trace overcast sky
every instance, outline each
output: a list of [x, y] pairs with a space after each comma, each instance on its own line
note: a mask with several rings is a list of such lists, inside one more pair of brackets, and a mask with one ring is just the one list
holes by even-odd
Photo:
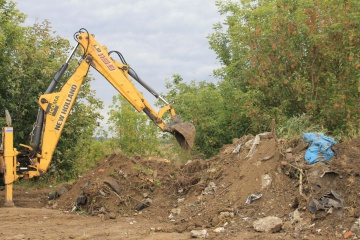
[[[101, 45], [106, 45], [109, 51], [114, 50], [120, 51], [127, 61], [142, 79], [150, 85], [155, 90], [160, 93], [166, 92], [165, 79], [170, 79], [173, 74], [180, 74], [187, 83], [192, 80], [201, 81], [217, 81], [212, 76], [212, 71], [219, 67], [215, 53], [209, 47], [207, 36], [215, 31], [212, 28], [215, 23], [223, 21], [215, 5], [215, 0], [90, 0], [82, 1], [78, 0], [14, 0], [19, 10], [27, 15], [26, 25], [31, 25], [37, 22], [41, 22], [46, 19], [51, 23], [52, 30], [62, 37], [68, 39], [74, 46], [73, 34], [81, 28], [85, 28], [92, 33]], [[111, 105], [112, 97], [118, 93], [105, 79], [93, 70], [91, 72], [96, 79], [92, 86], [97, 93], [97, 97], [104, 101], [106, 106]], [[146, 93], [145, 89], [139, 88], [149, 102], [153, 103], [155, 99]], [[107, 112], [106, 108], [103, 113]]]

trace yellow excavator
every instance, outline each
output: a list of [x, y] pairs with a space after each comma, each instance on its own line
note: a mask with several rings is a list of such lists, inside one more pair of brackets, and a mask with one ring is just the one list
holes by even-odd
[[[128, 65], [120, 52], [116, 51], [112, 51], [108, 52], [106, 47], [99, 44], [91, 33], [83, 28], [74, 34], [77, 44], [55, 75], [44, 94], [40, 96], [38, 102], [40, 106], [34, 129], [32, 133], [32, 138], [29, 145], [20, 144], [23, 150], [18, 150], [13, 147], [13, 129], [11, 126], [11, 118], [9, 112], [5, 111], [7, 126], [3, 128], [2, 135], [2, 141], [0, 149], [0, 177], [4, 181], [5, 187], [5, 206], [13, 206], [13, 182], [21, 178], [31, 178], [43, 175], [48, 169], [50, 165], [54, 151], [57, 145], [66, 121], [82, 85], [84, 78], [87, 76], [90, 66], [97, 70], [124, 97], [139, 112], [144, 112], [162, 131], [172, 133], [182, 148], [189, 152], [193, 146], [195, 131], [193, 124], [182, 121], [173, 108], [167, 101], [144, 82], [140, 78], [132, 68]], [[59, 91], [55, 93], [55, 88], [68, 67], [70, 59], [73, 57], [79, 47], [82, 51], [82, 56], [79, 65], [69, 79], [68, 78]], [[164, 105], [157, 113], [153, 108], [137, 89], [131, 81], [130, 76], [135, 80], [164, 104]], [[168, 111], [172, 119], [170, 123], [166, 124], [163, 120], [163, 115]], [[109, 56], [114, 53], [120, 59], [120, 63]]]

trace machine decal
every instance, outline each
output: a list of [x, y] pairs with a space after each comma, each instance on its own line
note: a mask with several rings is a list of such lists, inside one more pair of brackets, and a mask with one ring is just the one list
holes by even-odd
[[59, 106], [57, 105], [56, 105], [59, 99], [59, 96], [55, 96], [53, 103], [51, 103], [47, 106], [46, 113], [51, 115], [54, 116], [55, 116], [58, 110]]
[[114, 65], [113, 65], [105, 55], [106, 54], [100, 53], [98, 55], [100, 58], [104, 63], [110, 71], [114, 71], [116, 69]]
[[73, 84], [70, 89], [69, 93], [67, 97], [60, 113], [60, 115], [55, 126], [55, 130], [60, 130], [66, 115], [67, 115], [67, 111], [69, 110], [71, 102], [72, 102], [74, 94], [75, 94], [77, 87], [77, 85]]
[[101, 50], [97, 45], [94, 45], [94, 48], [99, 52], [98, 55], [99, 57], [110, 71], [114, 71], [116, 69], [114, 65], [111, 62]]

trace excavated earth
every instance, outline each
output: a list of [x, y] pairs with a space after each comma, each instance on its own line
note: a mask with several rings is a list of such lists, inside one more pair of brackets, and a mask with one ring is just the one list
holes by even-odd
[[[208, 159], [202, 159], [197, 156], [181, 166], [177, 167], [168, 160], [158, 157], [144, 157], [137, 155], [130, 158], [120, 155], [109, 155], [98, 163], [97, 167], [84, 174], [73, 184], [65, 184], [55, 189], [26, 189], [21, 185], [15, 185], [14, 200], [16, 207], [12, 208], [0, 207], [1, 224], [0, 239], [188, 239], [192, 238], [227, 239], [360, 239], [360, 138], [334, 145], [335, 156], [329, 161], [307, 165], [303, 158], [308, 146], [301, 138], [289, 142], [275, 137], [270, 133], [264, 133], [257, 136], [244, 136], [240, 139], [234, 139], [233, 144], [225, 145], [217, 155]], [[1, 203], [3, 206], [4, 191], [0, 191]]]

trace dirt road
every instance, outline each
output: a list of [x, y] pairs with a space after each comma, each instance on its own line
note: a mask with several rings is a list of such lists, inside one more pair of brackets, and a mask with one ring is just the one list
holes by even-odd
[[108, 220], [103, 220], [99, 217], [82, 216], [77, 214], [63, 212], [58, 210], [31, 208], [16, 208], [0, 208], [0, 219], [1, 225], [0, 238], [5, 240], [9, 239], [29, 239], [33, 240], [40, 239], [118, 239], [142, 239], [153, 240], [157, 239], [161, 240], [174, 239], [189, 239], [189, 234], [157, 232], [154, 229], [163, 224], [153, 224], [148, 219], [125, 217]]

